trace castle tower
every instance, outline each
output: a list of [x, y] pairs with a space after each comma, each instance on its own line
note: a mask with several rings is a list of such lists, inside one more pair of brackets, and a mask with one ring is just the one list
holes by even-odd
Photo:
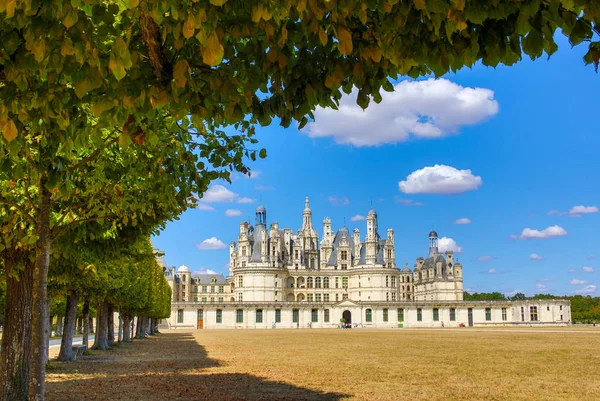
[[438, 235], [436, 231], [432, 230], [429, 234], [429, 257], [430, 257], [438, 253]]
[[374, 209], [372, 209], [368, 212], [367, 219], [367, 232], [365, 241], [366, 251], [366, 256], [365, 261], [367, 265], [374, 265], [376, 261], [377, 250], [378, 240], [378, 232], [377, 215]]
[[391, 268], [395, 268], [395, 257], [394, 234], [394, 229], [387, 229], [387, 235], [386, 242], [384, 248], [384, 262], [386, 267]]
[[305, 207], [303, 212], [303, 216], [302, 231], [310, 230], [312, 227], [312, 212], [309, 205], [309, 199], [310, 198], [306, 197], [305, 202]]

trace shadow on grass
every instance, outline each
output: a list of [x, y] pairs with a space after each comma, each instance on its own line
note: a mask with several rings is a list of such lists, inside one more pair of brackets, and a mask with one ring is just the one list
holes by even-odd
[[340, 400], [348, 395], [334, 393], [324, 393], [280, 382], [270, 381], [253, 375], [241, 373], [211, 373], [209, 369], [221, 366], [219, 361], [208, 358], [206, 349], [197, 343], [191, 333], [168, 332], [145, 340], [137, 340], [130, 344], [126, 344], [108, 351], [93, 351], [92, 355], [76, 362], [51, 362], [57, 367], [48, 373], [46, 388], [46, 400], [223, 400]]

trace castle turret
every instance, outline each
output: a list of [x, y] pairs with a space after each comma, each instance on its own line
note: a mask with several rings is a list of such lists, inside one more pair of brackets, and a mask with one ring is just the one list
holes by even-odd
[[378, 236], [378, 232], [377, 215], [374, 209], [372, 209], [368, 212], [367, 219], [367, 232], [365, 241], [366, 251], [365, 255], [366, 255], [365, 261], [367, 265], [375, 265], [377, 256]]
[[436, 231], [432, 230], [429, 234], [429, 257], [430, 257], [438, 253], [438, 235]]

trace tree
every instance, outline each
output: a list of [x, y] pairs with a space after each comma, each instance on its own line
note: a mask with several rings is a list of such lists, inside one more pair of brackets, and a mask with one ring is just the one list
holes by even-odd
[[[525, 54], [534, 58], [557, 51], [553, 33], [560, 28], [574, 44], [590, 42], [584, 61], [599, 66], [600, 44], [593, 40], [593, 30], [598, 31], [599, 10], [594, 0], [500, 0], [493, 2], [453, 0], [427, 1], [382, 0], [338, 2], [311, 0], [269, 2], [265, 1], [215, 0], [192, 2], [127, 0], [123, 1], [0, 0], [0, 125], [4, 139], [0, 147], [9, 162], [2, 165], [5, 181], [19, 184], [17, 190], [2, 193], [1, 203], [21, 210], [21, 217], [29, 219], [29, 234], [23, 237], [34, 257], [33, 291], [33, 325], [30, 399], [43, 399], [44, 368], [43, 359], [47, 315], [46, 284], [52, 239], [57, 235], [52, 213], [58, 197], [67, 197], [72, 187], [71, 169], [81, 150], [106, 146], [98, 127], [118, 128], [119, 138], [142, 144], [156, 139], [152, 129], [155, 123], [180, 124], [182, 130], [195, 129], [206, 141], [200, 146], [220, 150], [204, 161], [220, 167], [219, 158], [238, 170], [248, 172], [240, 158], [222, 157], [221, 151], [235, 149], [244, 154], [242, 145], [233, 138], [213, 134], [218, 127], [232, 125], [247, 131], [253, 123], [269, 124], [276, 116], [285, 127], [295, 118], [304, 127], [316, 106], [335, 107], [342, 94], [358, 87], [358, 103], [365, 108], [371, 99], [381, 102], [380, 89], [393, 90], [388, 78], [400, 75], [415, 77], [431, 73], [439, 75], [482, 61], [485, 65], [514, 64]], [[27, 208], [10, 193], [20, 191], [31, 198]], [[89, 111], [95, 116], [95, 125], [89, 125]], [[99, 218], [95, 211], [84, 218]], [[29, 189], [22, 192], [24, 177]], [[215, 177], [204, 177], [204, 185]], [[255, 159], [257, 152], [245, 153]]]

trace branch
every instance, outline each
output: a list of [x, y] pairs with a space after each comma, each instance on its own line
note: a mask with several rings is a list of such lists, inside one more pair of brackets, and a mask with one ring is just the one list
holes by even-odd
[[10, 201], [2, 196], [1, 198], [0, 196], [0, 204], [6, 205], [9, 209], [13, 207], [19, 211], [25, 218], [35, 225], [36, 221], [33, 216], [29, 215], [29, 211], [25, 210], [22, 206], [16, 203]]
[[158, 26], [151, 16], [148, 15], [143, 7], [140, 7], [140, 18], [139, 18], [142, 37], [147, 53], [148, 58], [153, 68], [154, 74], [159, 81], [169, 81], [172, 77], [172, 68], [163, 51], [161, 44], [160, 31]]
[[[78, 169], [96, 158], [101, 152], [117, 142], [119, 138], [119, 135], [105, 144], [104, 146], [96, 148], [90, 155], [86, 157], [81, 160], [75, 165], [65, 170], [68, 172], [72, 172]], [[118, 131], [116, 128], [111, 134]]]

